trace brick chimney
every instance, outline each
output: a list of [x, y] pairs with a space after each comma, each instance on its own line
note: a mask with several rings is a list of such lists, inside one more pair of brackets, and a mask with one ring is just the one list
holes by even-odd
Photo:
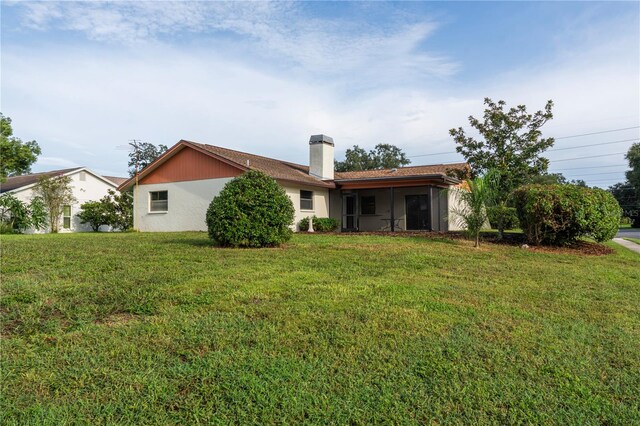
[[334, 180], [334, 143], [332, 138], [328, 136], [320, 134], [321, 135], [312, 135], [309, 140], [310, 150], [309, 175], [325, 180]]

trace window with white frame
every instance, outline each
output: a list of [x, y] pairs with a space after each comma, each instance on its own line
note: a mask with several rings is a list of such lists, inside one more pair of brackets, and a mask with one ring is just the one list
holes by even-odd
[[154, 191], [150, 192], [149, 208], [150, 212], [168, 212], [168, 191]]
[[71, 227], [71, 206], [69, 205], [64, 205], [63, 208], [63, 228], [66, 229], [70, 229]]
[[311, 191], [301, 190], [300, 193], [300, 209], [303, 210], [313, 210], [313, 192]]

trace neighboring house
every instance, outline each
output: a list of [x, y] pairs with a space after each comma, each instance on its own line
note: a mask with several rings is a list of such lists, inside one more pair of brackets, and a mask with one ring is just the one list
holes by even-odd
[[[124, 178], [102, 176], [84, 167], [74, 168], [10, 177], [5, 182], [0, 184], [0, 193], [10, 193], [23, 202], [30, 203], [34, 196], [34, 188], [41, 177], [67, 176], [71, 178], [70, 186], [76, 201], [70, 205], [64, 207], [60, 225], [59, 232], [83, 232], [92, 230], [88, 224], [81, 224], [79, 219], [76, 215], [80, 210], [80, 205], [89, 201], [97, 201], [108, 194], [108, 189], [117, 190], [118, 185], [123, 183], [128, 179]], [[39, 232], [49, 232], [48, 228]], [[32, 233], [36, 230], [28, 230], [27, 233]], [[110, 230], [103, 226], [101, 230]]]
[[307, 216], [330, 217], [339, 220], [341, 231], [418, 230], [446, 231], [455, 229], [449, 222], [450, 207], [455, 201], [454, 191], [448, 189], [457, 187], [459, 180], [446, 174], [452, 169], [469, 169], [466, 163], [441, 165], [405, 167], [387, 170], [334, 173], [334, 144], [332, 138], [322, 135], [310, 137], [310, 167], [210, 145], [181, 140], [143, 170], [137, 178], [130, 178], [118, 188], [122, 191], [134, 189], [134, 228], [143, 231], [156, 232], [198, 230], [206, 230], [205, 215], [210, 202], [230, 180], [248, 170], [258, 170], [274, 178], [285, 190], [295, 206], [295, 224]]

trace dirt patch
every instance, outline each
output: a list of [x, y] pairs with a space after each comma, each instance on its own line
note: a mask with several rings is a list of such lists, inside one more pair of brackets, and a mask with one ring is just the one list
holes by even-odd
[[102, 318], [95, 321], [96, 324], [104, 325], [108, 327], [115, 327], [120, 326], [139, 319], [140, 316], [129, 313], [115, 313]]

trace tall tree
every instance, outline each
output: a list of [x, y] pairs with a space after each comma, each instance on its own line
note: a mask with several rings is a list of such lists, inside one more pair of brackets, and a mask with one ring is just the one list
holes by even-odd
[[[549, 161], [540, 155], [554, 144], [554, 138], [542, 138], [541, 127], [552, 118], [553, 101], [549, 100], [544, 109], [532, 114], [527, 112], [526, 106], [521, 105], [505, 110], [506, 102], [501, 100], [497, 103], [486, 97], [483, 102], [486, 106], [482, 121], [470, 115], [468, 123], [480, 133], [481, 139], [476, 139], [467, 135], [462, 127], [451, 129], [449, 133], [455, 140], [457, 152], [463, 155], [472, 168], [472, 173], [477, 176], [492, 170], [497, 174], [496, 205], [506, 206], [511, 192], [518, 187], [531, 181], [533, 177], [546, 174]], [[500, 237], [503, 237], [504, 227], [500, 219], [499, 226]]]
[[11, 118], [6, 117], [0, 112], [0, 182], [4, 182], [8, 176], [30, 173], [31, 165], [37, 160], [37, 156], [41, 154], [41, 149], [35, 140], [24, 142], [19, 138], [13, 136], [12, 122]]
[[625, 156], [629, 165], [629, 170], [625, 172], [626, 181], [612, 186], [609, 189], [622, 208], [623, 212], [623, 216], [630, 218], [633, 228], [640, 228], [640, 143], [635, 143], [630, 148]]
[[73, 204], [76, 200], [72, 192], [71, 185], [71, 178], [68, 176], [61, 175], [59, 176], [45, 176], [39, 179], [38, 183], [34, 188], [34, 192], [35, 196], [40, 198], [43, 202], [48, 215], [50, 230], [53, 233], [57, 233], [59, 229], [59, 225], [60, 219], [63, 213], [64, 206]]
[[402, 150], [396, 146], [391, 144], [377, 144], [372, 150], [368, 151], [356, 145], [346, 151], [344, 161], [335, 161], [335, 171], [340, 172], [397, 168], [411, 163]]
[[159, 144], [157, 146], [151, 143], [145, 142], [136, 142], [128, 144], [131, 146], [131, 150], [129, 154], [129, 161], [128, 163], [130, 176], [134, 176], [136, 171], [140, 171], [146, 167], [154, 161], [169, 148], [165, 145]]

